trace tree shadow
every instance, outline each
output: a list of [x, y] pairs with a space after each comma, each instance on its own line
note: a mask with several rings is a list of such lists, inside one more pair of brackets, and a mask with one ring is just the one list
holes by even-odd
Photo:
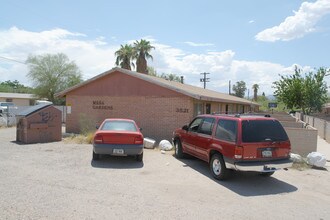
[[[253, 196], [271, 195], [285, 193], [289, 193], [297, 191], [298, 188], [292, 185], [277, 179], [273, 177], [266, 177], [258, 175], [256, 172], [245, 172], [231, 171], [228, 179], [224, 181], [221, 181], [214, 179], [209, 169], [209, 165], [205, 162], [198, 159], [192, 158], [194, 159], [179, 159], [184, 165], [182, 166], [191, 168], [209, 178], [220, 185], [227, 188], [232, 191], [242, 196], [250, 197]], [[278, 171], [281, 172], [290, 172], [288, 171]]]
[[91, 160], [91, 166], [95, 168], [115, 169], [138, 169], [143, 167], [145, 163], [136, 161], [135, 157], [133, 156], [124, 156], [126, 157], [120, 156], [100, 155], [100, 159], [98, 160]]

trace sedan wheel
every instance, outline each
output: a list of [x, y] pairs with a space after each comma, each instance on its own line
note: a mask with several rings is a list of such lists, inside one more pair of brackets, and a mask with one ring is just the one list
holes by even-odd
[[141, 155], [136, 155], [136, 159], [138, 162], [142, 162], [143, 160], [143, 153], [139, 154]]
[[268, 177], [274, 174], [274, 172], [262, 172], [260, 173], [259, 174], [259, 175], [264, 177]]
[[93, 160], [99, 160], [99, 156], [101, 155], [97, 154], [93, 151], [93, 157], [92, 155]]

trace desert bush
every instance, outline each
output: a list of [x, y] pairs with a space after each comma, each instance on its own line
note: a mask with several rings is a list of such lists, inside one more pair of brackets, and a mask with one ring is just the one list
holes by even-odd
[[95, 121], [93, 117], [88, 116], [85, 114], [79, 114], [79, 118], [78, 120], [80, 131], [80, 133], [86, 136], [88, 136], [86, 135], [95, 131]]

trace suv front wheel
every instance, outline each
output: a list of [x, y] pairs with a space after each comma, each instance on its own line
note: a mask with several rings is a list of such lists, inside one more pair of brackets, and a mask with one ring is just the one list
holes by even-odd
[[221, 155], [217, 153], [213, 155], [212, 156], [210, 162], [210, 169], [213, 176], [215, 178], [219, 180], [225, 180], [228, 176], [228, 170], [225, 166], [225, 164], [222, 155]]
[[176, 140], [175, 141], [175, 157], [178, 158], [183, 158], [184, 156], [184, 154], [182, 150], [182, 145], [180, 140], [178, 139]]

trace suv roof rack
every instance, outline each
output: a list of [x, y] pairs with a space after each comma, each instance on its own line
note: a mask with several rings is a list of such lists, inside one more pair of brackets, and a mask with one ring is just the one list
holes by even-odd
[[240, 113], [232, 114], [218, 113], [215, 112], [211, 114], [214, 115], [218, 115], [232, 117], [240, 118], [243, 117], [255, 116], [264, 117], [270, 118], [271, 116], [270, 114], [254, 113]]

